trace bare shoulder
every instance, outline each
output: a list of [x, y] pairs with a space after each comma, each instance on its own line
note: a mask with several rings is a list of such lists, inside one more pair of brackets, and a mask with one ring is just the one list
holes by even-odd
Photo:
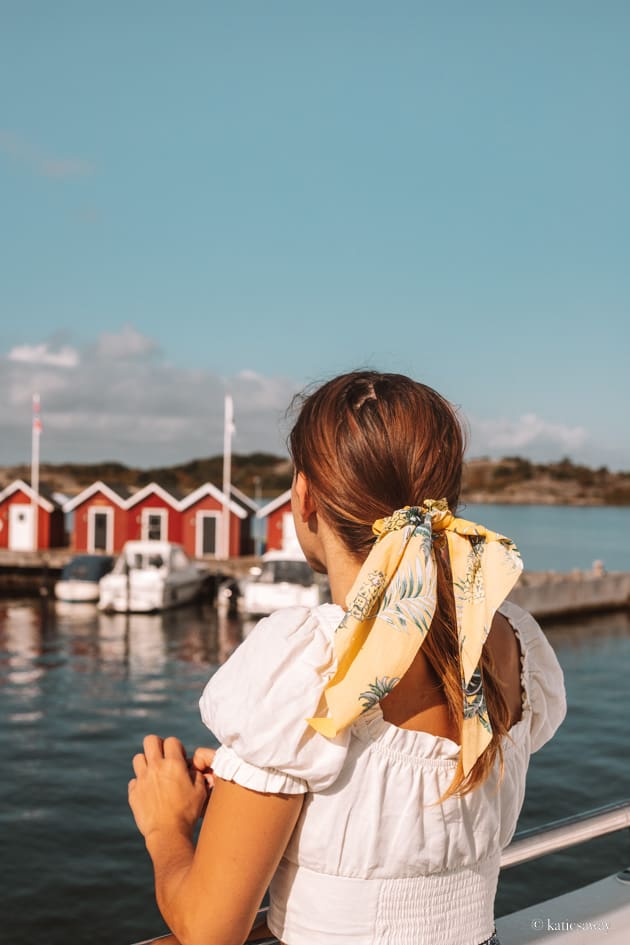
[[521, 690], [521, 652], [518, 639], [511, 624], [505, 616], [497, 612], [494, 617], [487, 640], [487, 645], [492, 656], [498, 680], [511, 713], [512, 724], [520, 718], [522, 701]]

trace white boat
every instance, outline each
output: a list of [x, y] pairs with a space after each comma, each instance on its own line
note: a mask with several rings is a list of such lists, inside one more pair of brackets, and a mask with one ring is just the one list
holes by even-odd
[[[266, 615], [284, 607], [297, 606], [313, 607], [329, 599], [326, 583], [315, 576], [300, 549], [285, 551], [271, 551], [262, 556], [261, 565], [251, 568], [248, 576], [240, 580], [236, 589], [238, 611], [251, 616]], [[224, 593], [228, 592], [231, 588], [225, 588]]]
[[117, 612], [149, 612], [161, 610], [193, 600], [199, 593], [207, 575], [205, 571], [190, 560], [181, 545], [165, 541], [144, 540], [127, 542], [111, 573], [102, 578], [99, 584], [99, 609]]
[[54, 590], [56, 599], [61, 602], [74, 603], [97, 602], [99, 598], [99, 583], [102, 577], [111, 571], [114, 564], [114, 558], [108, 555], [88, 554], [74, 556], [62, 570], [60, 580], [56, 582]]

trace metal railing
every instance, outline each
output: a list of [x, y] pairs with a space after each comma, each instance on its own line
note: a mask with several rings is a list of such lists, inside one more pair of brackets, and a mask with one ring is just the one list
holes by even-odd
[[625, 800], [544, 825], [519, 832], [503, 852], [501, 859], [501, 868], [505, 869], [551, 853], [559, 851], [597, 837], [626, 828], [630, 828], [630, 800]]

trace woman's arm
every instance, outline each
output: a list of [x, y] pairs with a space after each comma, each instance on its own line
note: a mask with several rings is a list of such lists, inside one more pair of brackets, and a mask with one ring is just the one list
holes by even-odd
[[263, 896], [290, 838], [301, 810], [303, 795], [261, 794], [217, 778], [209, 801], [196, 849], [192, 840], [195, 823], [206, 801], [206, 789], [203, 775], [198, 771], [191, 775], [182, 745], [178, 740], [148, 736], [144, 742], [144, 754], [134, 757], [135, 778], [129, 784], [129, 799], [139, 830], [143, 835], [154, 866], [157, 903], [166, 923], [183, 945], [240, 945], [246, 939]]

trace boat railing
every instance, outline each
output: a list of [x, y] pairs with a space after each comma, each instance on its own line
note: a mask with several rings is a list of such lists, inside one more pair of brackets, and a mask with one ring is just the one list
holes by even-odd
[[501, 869], [508, 868], [625, 828], [630, 829], [630, 799], [607, 805], [576, 815], [555, 821], [545, 825], [524, 830], [517, 833], [510, 844], [503, 852], [501, 860]]
[[[546, 824], [521, 831], [515, 835], [509, 846], [503, 851], [501, 859], [501, 869], [508, 868], [570, 847], [595, 838], [630, 827], [630, 800], [623, 800]], [[135, 943], [135, 945], [149, 945], [159, 942], [165, 935]], [[624, 870], [617, 875], [625, 882], [630, 882], [630, 874], [628, 870]], [[274, 939], [258, 940], [257, 945], [271, 945], [278, 941]], [[261, 909], [259, 916], [263, 917], [267, 909]]]

